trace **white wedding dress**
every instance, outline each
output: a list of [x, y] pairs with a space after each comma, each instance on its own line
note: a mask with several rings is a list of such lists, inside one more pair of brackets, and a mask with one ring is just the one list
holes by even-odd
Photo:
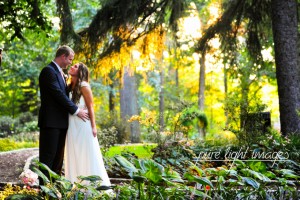
[[[107, 186], [111, 186], [111, 184], [106, 170], [104, 164], [98, 141], [97, 137], [94, 137], [92, 131], [91, 123], [89, 120], [85, 121], [76, 116], [69, 115], [69, 125], [66, 139], [65, 152], [65, 164], [64, 162], [65, 170], [65, 177], [73, 183], [78, 181], [77, 176], [85, 176], [96, 175], [100, 176], [102, 180], [101, 185]], [[80, 108], [86, 108], [85, 101], [82, 95], [77, 106]], [[85, 82], [82, 82], [81, 87], [90, 87], [89, 83]]]

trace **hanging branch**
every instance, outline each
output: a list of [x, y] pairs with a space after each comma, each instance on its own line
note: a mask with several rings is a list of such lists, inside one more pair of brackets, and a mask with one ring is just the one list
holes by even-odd
[[[231, 24], [235, 17], [237, 16], [241, 16], [241, 11], [243, 11], [243, 7], [245, 0], [235, 0], [230, 2], [230, 5], [216, 23], [209, 27], [201, 38], [198, 43], [198, 46], [196, 47], [196, 51], [200, 52], [204, 50], [205, 46], [209, 40], [215, 37], [215, 35], [219, 34], [223, 32], [227, 32], [232, 30]], [[236, 22], [240, 23], [240, 19]]]
[[77, 46], [80, 46], [81, 42], [81, 40], [80, 36], [76, 34], [74, 30], [72, 16], [69, 5], [68, 0], [58, 0], [56, 1], [57, 5], [57, 11], [59, 15], [60, 19], [61, 27], [60, 43], [63, 44], [70, 44], [74, 43], [76, 47]]

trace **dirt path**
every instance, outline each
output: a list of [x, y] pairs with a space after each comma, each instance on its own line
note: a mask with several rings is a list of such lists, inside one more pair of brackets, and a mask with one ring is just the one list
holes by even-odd
[[19, 183], [20, 183], [19, 175], [21, 174], [24, 168], [27, 159], [33, 156], [38, 155], [38, 148], [30, 148], [28, 149], [24, 149], [7, 152], [0, 152], [0, 183], [8, 182]]

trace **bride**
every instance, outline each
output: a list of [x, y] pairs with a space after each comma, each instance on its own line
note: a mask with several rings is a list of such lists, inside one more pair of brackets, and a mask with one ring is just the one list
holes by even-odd
[[97, 137], [97, 130], [95, 122], [95, 116], [93, 106], [93, 97], [89, 82], [89, 72], [87, 67], [82, 62], [70, 67], [69, 74], [71, 77], [71, 82], [69, 86], [71, 91], [70, 96], [71, 100], [80, 108], [87, 108], [90, 117], [90, 121], [84, 121], [75, 116], [69, 115], [69, 124], [66, 141], [65, 166], [65, 177], [73, 183], [78, 181], [77, 176], [85, 176], [96, 175], [100, 176], [102, 180], [101, 185], [107, 186], [111, 186], [110, 180], [106, 171], [100, 149]]

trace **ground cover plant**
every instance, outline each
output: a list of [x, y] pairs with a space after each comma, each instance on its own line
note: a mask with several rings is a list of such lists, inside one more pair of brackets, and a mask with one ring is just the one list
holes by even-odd
[[[257, 138], [249, 138], [247, 141], [235, 138], [231, 143], [228, 139], [219, 141], [219, 136], [215, 138], [211, 135], [207, 135], [208, 140], [193, 140], [189, 139], [190, 128], [184, 126], [183, 122], [188, 125], [187, 120], [196, 120], [189, 115], [178, 115], [189, 117], [185, 119], [179, 117], [177, 121], [171, 123], [176, 127], [169, 134], [161, 133], [152, 125], [151, 132], [157, 136], [157, 144], [148, 144], [110, 145], [104, 153], [106, 166], [109, 177], [127, 179], [127, 181], [118, 183], [114, 188], [116, 196], [106, 198], [117, 199], [217, 199], [295, 199], [299, 198], [300, 161], [299, 150], [299, 138], [293, 134], [283, 138], [278, 132], [271, 130], [256, 135]], [[72, 195], [76, 194], [78, 199], [83, 199], [88, 196], [94, 199], [106, 199], [98, 189], [101, 181], [95, 177], [89, 177], [81, 179], [91, 179], [96, 182], [83, 186], [79, 183], [73, 185], [66, 180], [54, 173], [52, 178], [59, 182], [49, 181], [49, 186], [40, 189], [47, 194], [43, 197], [48, 199], [51, 194], [53, 198], [70, 199]], [[12, 189], [8, 187], [0, 193], [7, 196]], [[30, 194], [23, 194], [16, 189], [13, 194], [32, 195]], [[106, 134], [113, 133], [114, 129], [107, 129]], [[42, 176], [37, 170], [33, 168], [36, 173]]]

